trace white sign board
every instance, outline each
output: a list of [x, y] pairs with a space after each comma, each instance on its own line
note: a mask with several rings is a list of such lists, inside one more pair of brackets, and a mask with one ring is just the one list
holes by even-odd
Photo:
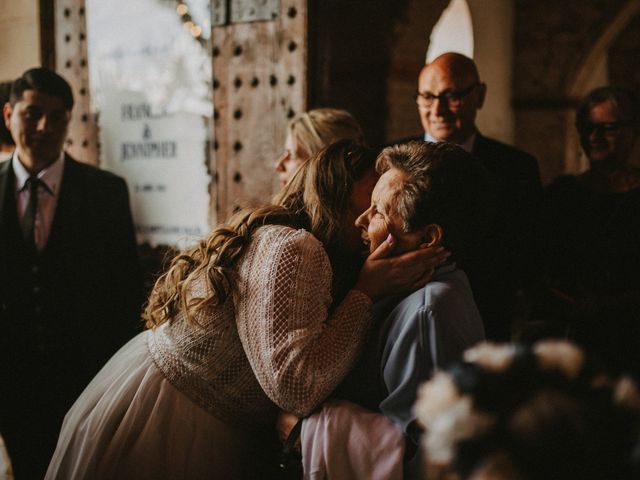
[[180, 112], [171, 114], [154, 110], [142, 93], [104, 90], [104, 101], [100, 115], [100, 125], [104, 126], [100, 132], [102, 167], [128, 179], [133, 214], [139, 239], [148, 241], [152, 244], [185, 245], [205, 236], [209, 231], [208, 218], [209, 197], [208, 192], [210, 179], [206, 165], [207, 128], [204, 119], [198, 114]]
[[[165, 244], [181, 248], [202, 238], [209, 233], [210, 176], [207, 168], [208, 124], [213, 112], [211, 96], [211, 61], [206, 50], [192, 35], [172, 2], [153, 0], [87, 0], [88, 45], [92, 108], [98, 119], [100, 146], [100, 167], [124, 177], [129, 185], [132, 209], [139, 242], [148, 242], [153, 246]], [[208, 0], [190, 0], [188, 12], [204, 33], [210, 31]]]

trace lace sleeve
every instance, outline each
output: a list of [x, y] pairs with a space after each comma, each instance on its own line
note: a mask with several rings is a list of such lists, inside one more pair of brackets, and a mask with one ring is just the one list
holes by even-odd
[[304, 416], [326, 398], [352, 367], [371, 321], [370, 299], [360, 292], [352, 290], [329, 318], [328, 311], [330, 303], [331, 269], [328, 258], [320, 242], [307, 232], [286, 227], [263, 227], [257, 233], [239, 269], [239, 285], [236, 301], [236, 319], [241, 340], [253, 371], [263, 390], [281, 409]]

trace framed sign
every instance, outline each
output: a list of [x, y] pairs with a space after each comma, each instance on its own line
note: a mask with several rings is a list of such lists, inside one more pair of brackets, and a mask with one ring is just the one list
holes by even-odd
[[207, 0], [191, 0], [188, 7], [176, 8], [175, 2], [152, 0], [109, 0], [87, 0], [88, 45], [92, 111], [97, 120], [100, 166], [124, 177], [129, 185], [132, 211], [139, 241], [154, 245], [164, 244], [181, 247], [192, 243], [207, 235], [210, 227], [210, 199], [209, 148], [212, 118], [211, 67], [207, 37], [210, 33], [209, 6]]

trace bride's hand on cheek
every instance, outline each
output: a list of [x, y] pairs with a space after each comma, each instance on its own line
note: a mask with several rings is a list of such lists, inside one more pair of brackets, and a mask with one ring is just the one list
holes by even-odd
[[390, 234], [367, 259], [362, 268], [357, 282], [354, 288], [366, 294], [374, 301], [384, 296], [410, 293], [424, 286], [431, 278], [435, 269], [446, 260], [450, 253], [441, 246], [423, 247], [391, 258], [395, 245], [395, 238]]

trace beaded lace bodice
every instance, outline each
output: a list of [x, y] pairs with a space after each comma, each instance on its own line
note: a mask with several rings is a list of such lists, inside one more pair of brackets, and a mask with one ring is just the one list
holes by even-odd
[[[187, 321], [183, 312], [170, 321], [149, 332], [149, 350], [156, 364], [170, 382], [198, 404], [223, 421], [240, 426], [255, 428], [273, 420], [277, 407], [304, 416], [327, 397], [352, 366], [371, 322], [369, 297], [353, 289], [330, 315], [332, 272], [327, 255], [319, 241], [305, 230], [295, 230], [289, 227], [271, 225], [258, 228], [237, 267], [237, 288], [224, 304], [198, 313], [195, 317], [197, 325]], [[192, 296], [205, 296], [208, 287], [201, 281], [193, 290]]]

